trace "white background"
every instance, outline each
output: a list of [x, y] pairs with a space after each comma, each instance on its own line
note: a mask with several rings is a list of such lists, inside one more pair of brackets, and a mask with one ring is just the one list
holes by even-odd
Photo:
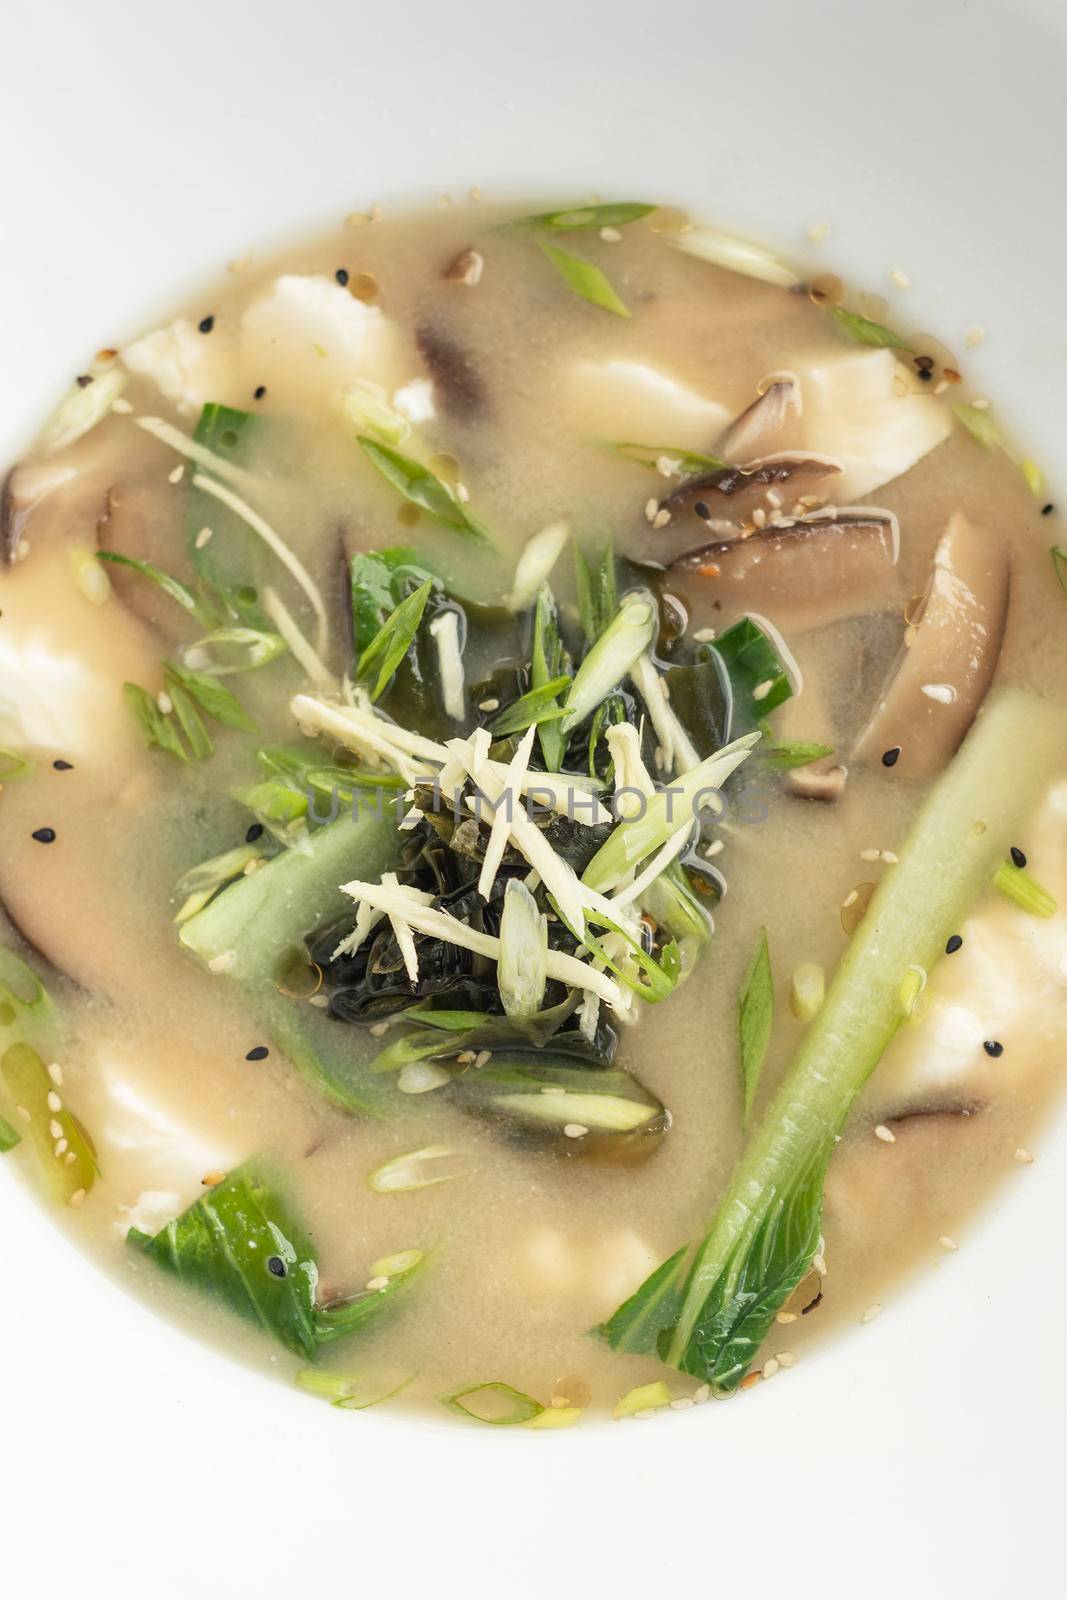
[[[719, 218], [800, 243], [808, 221], [833, 222], [833, 262], [883, 292], [890, 264], [914, 275], [913, 305], [953, 343], [976, 320], [991, 330], [969, 369], [1007, 401], [1054, 482], [1063, 455], [1065, 42], [1053, 5], [904, 0], [882, 5], [813, 0], [479, 3], [140, 4], [8, 2], [0, 19], [3, 333], [0, 444], [12, 450], [47, 397], [100, 344], [137, 325], [156, 299], [267, 234], [404, 193], [503, 187], [554, 193], [676, 194]], [[980, 1232], [919, 1291], [893, 1300], [884, 1317], [752, 1396], [677, 1417], [549, 1436], [410, 1427], [383, 1417], [336, 1413], [266, 1384], [170, 1331], [104, 1280], [44, 1223], [8, 1172], [0, 1172], [0, 1570], [5, 1594], [117, 1600], [359, 1593], [564, 1593], [954, 1597], [1062, 1597], [1062, 1429], [1067, 1395], [1063, 1140], [1048, 1135]]]

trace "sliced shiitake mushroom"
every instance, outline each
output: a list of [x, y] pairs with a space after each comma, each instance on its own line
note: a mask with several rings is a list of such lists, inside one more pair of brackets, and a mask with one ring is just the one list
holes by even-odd
[[435, 383], [443, 410], [459, 420], [468, 420], [485, 408], [487, 398], [484, 382], [468, 354], [447, 335], [431, 324], [422, 324], [417, 328], [415, 336], [417, 346]]
[[765, 381], [756, 400], [738, 416], [722, 434], [715, 445], [715, 453], [729, 461], [746, 463], [781, 448], [786, 441], [780, 437], [790, 416], [799, 416], [801, 411], [801, 390], [799, 380], [792, 372], [772, 373]]
[[937, 546], [921, 610], [906, 632], [904, 646], [884, 685], [874, 713], [857, 740], [853, 754], [860, 759], [878, 759], [887, 750], [899, 748], [898, 770], [909, 775], [928, 777], [945, 766], [961, 742], [977, 712], [993, 676], [1005, 630], [1010, 582], [1009, 559], [1005, 542], [990, 536], [957, 510]]
[[15, 464], [7, 473], [0, 488], [0, 564], [10, 566], [16, 561], [25, 538], [32, 512], [48, 494], [76, 475], [75, 467], [53, 462]]
[[892, 512], [869, 507], [852, 507], [815, 512], [782, 526], [757, 530], [747, 537], [711, 542], [686, 552], [669, 564], [673, 585], [685, 583], [695, 609], [708, 600], [747, 611], [766, 611], [788, 630], [804, 630], [848, 614], [855, 615], [883, 606], [896, 581], [894, 571], [899, 549], [899, 527]]
[[725, 467], [684, 480], [660, 505], [676, 517], [690, 512], [703, 521], [725, 517], [740, 520], [750, 515], [756, 504], [765, 504], [765, 490], [781, 485], [789, 485], [792, 498], [841, 473], [842, 464], [833, 457], [799, 452], [781, 452], [750, 461], [746, 465]]

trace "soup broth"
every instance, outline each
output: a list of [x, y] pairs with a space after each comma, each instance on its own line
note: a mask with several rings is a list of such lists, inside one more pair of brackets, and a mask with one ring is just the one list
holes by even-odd
[[[7, 957], [0, 1111], [20, 1141], [4, 1158], [120, 1280], [211, 1342], [343, 1406], [378, 1402], [550, 1427], [594, 1410], [641, 1415], [727, 1393], [788, 1368], [832, 1327], [871, 1319], [911, 1273], [968, 1244], [978, 1203], [1025, 1164], [1067, 1044], [1067, 741], [1055, 733], [1067, 667], [1064, 601], [1048, 551], [1059, 523], [939, 344], [851, 312], [775, 259], [660, 209], [620, 206], [544, 215], [476, 203], [354, 220], [266, 259], [236, 263], [163, 326], [97, 356], [5, 486], [0, 611], [1, 869]], [[914, 883], [915, 949], [900, 935], [897, 1012], [868, 1064], [817, 1033], [878, 964], [877, 928], [897, 927], [894, 883]], [[948, 891], [963, 847], [936, 854], [929, 811], [981, 738], [969, 885]], [[781, 1130], [812, 1103], [780, 1093], [808, 1039], [842, 1086], [796, 1175]], [[680, 815], [610, 872], [615, 790], [640, 801], [675, 784]], [[500, 782], [569, 773], [571, 813], [492, 830]], [[452, 741], [464, 741], [450, 784], [479, 775], [488, 800], [474, 818], [429, 795]], [[731, 1177], [761, 1149], [788, 1214], [776, 1221]], [[694, 813], [683, 778], [740, 738], [735, 760]], [[747, 1226], [778, 1256], [768, 1283], [748, 1278]], [[471, 952], [419, 918], [448, 908], [482, 945]], [[707, 1237], [657, 1295], [641, 1287], [662, 1262]], [[566, 913], [572, 891], [591, 917], [584, 949]], [[45, 1019], [25, 970], [40, 978], [59, 1020]]]

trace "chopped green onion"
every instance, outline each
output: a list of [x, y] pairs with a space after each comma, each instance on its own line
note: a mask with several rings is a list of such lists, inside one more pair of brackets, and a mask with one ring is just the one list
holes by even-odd
[[642, 815], [618, 825], [587, 867], [582, 880], [587, 887], [604, 892], [620, 884], [630, 871], [674, 836], [682, 823], [695, 817], [697, 811], [746, 758], [761, 736], [753, 732], [734, 741], [675, 780], [669, 789], [659, 791], [649, 799]]
[[567, 1428], [578, 1424], [584, 1413], [582, 1408], [549, 1406], [527, 1421], [523, 1426], [533, 1430], [553, 1430]]
[[961, 403], [953, 407], [956, 417], [978, 443], [985, 449], [990, 451], [1005, 447], [1003, 437], [987, 410], [976, 408], [973, 404]]
[[567, 286], [577, 295], [593, 305], [624, 318], [629, 318], [631, 313], [601, 269], [588, 261], [540, 240], [540, 248]]
[[761, 727], [766, 741], [761, 747], [760, 758], [767, 766], [779, 771], [793, 770], [833, 755], [834, 749], [823, 744], [798, 741], [778, 741], [768, 726], [764, 723]]
[[7, 1120], [0, 1115], [0, 1153], [6, 1153], [21, 1143], [21, 1136]]
[[1067, 551], [1058, 546], [1052, 546], [1050, 550], [1054, 570], [1061, 588], [1067, 595]]
[[616, 563], [613, 545], [609, 539], [596, 565], [592, 567], [577, 543], [574, 548], [575, 573], [580, 621], [587, 646], [592, 646], [607, 627], [617, 612], [619, 604], [616, 577]]
[[546, 527], [527, 541], [519, 557], [510, 593], [505, 604], [514, 612], [524, 611], [534, 604], [542, 584], [547, 580], [570, 535], [566, 522], [556, 522]]
[[234, 694], [217, 681], [217, 677], [169, 662], [163, 662], [165, 669], [208, 716], [224, 727], [243, 731], [256, 732], [255, 725]]
[[538, 725], [564, 717], [566, 713], [565, 708], [557, 704], [557, 697], [567, 689], [571, 682], [570, 676], [562, 675], [534, 688], [506, 707], [489, 725], [494, 740], [522, 732], [532, 725]]
[[175, 895], [181, 897], [182, 903], [174, 919], [175, 923], [180, 924], [203, 908], [219, 888], [245, 873], [251, 863], [262, 860], [262, 853], [254, 844], [246, 843], [205, 861], [187, 871], [175, 885]]
[[617, 442], [607, 441], [607, 448], [635, 463], [656, 467], [662, 462], [671, 462], [676, 472], [686, 475], [729, 470], [732, 464], [720, 457], [668, 445], [650, 445], [633, 442]]
[[757, 1091], [760, 1076], [773, 1025], [773, 982], [766, 929], [762, 928], [759, 933], [755, 950], [740, 990], [738, 1009], [741, 1072], [743, 1089], [743, 1120], [747, 1121]]
[[869, 346], [909, 351], [912, 347], [897, 334], [883, 325], [837, 305], [830, 310], [830, 318], [838, 329], [854, 342]]
[[658, 208], [654, 204], [618, 202], [597, 204], [524, 217], [510, 224], [514, 228], [541, 228], [559, 232], [578, 231], [623, 226], [647, 216]]
[[370, 435], [389, 446], [402, 444], [411, 432], [410, 422], [390, 405], [385, 389], [367, 380], [358, 379], [341, 392], [341, 406], [343, 414], [356, 428], [360, 434]]
[[288, 648], [284, 639], [277, 633], [243, 627], [230, 627], [215, 630], [183, 650], [184, 663], [189, 668], [202, 670], [215, 677], [230, 675], [267, 665], [286, 652]]
[[629, 674], [633, 666], [651, 645], [658, 629], [658, 614], [655, 599], [648, 590], [640, 590], [626, 596], [614, 618], [593, 645], [577, 670], [564, 701], [565, 716], [562, 726], [564, 734], [583, 721]]
[[148, 748], [157, 748], [184, 761], [189, 759], [173, 721], [160, 708], [156, 698], [142, 687], [127, 681], [123, 686], [124, 700], [131, 714], [141, 730]]
[[1025, 870], [1007, 861], [999, 863], [993, 878], [993, 887], [1027, 912], [1042, 918], [1052, 917], [1057, 908], [1057, 903], [1050, 893]]
[[458, 1171], [434, 1172], [433, 1163], [452, 1157], [455, 1153], [448, 1145], [431, 1145], [392, 1158], [373, 1171], [367, 1179], [368, 1185], [374, 1192], [381, 1194], [413, 1191], [447, 1182], [461, 1175]]
[[4, 749], [0, 749], [0, 783], [12, 780], [25, 775], [31, 770], [31, 763], [24, 757], [14, 752]]
[[165, 688], [173, 706], [173, 713], [187, 744], [192, 760], [204, 760], [213, 753], [213, 743], [205, 728], [194, 701], [182, 684], [168, 671], [165, 675]]
[[204, 624], [210, 625], [212, 618], [210, 610], [182, 583], [151, 563], [111, 551], [102, 550], [97, 552], [97, 560], [127, 567], [135, 571], [155, 584], [161, 591]]
[[1043, 498], [1044, 486], [1044, 479], [1042, 471], [1035, 461], [1031, 459], [1025, 459], [1020, 462], [1020, 470], [1033, 496], [1038, 499]]
[[613, 1418], [617, 1420], [641, 1411], [659, 1408], [670, 1404], [671, 1396], [666, 1384], [661, 1379], [632, 1389], [620, 1398], [613, 1410]]
[[511, 879], [507, 884], [500, 924], [500, 954], [497, 969], [497, 984], [504, 1011], [510, 1017], [530, 1017], [540, 1011], [547, 982], [547, 921], [527, 886], [519, 879]]
[[471, 516], [443, 481], [422, 464], [365, 435], [360, 435], [358, 441], [365, 455], [383, 477], [409, 502], [419, 507], [433, 520], [455, 532], [471, 537], [483, 544], [490, 543], [487, 533]]
[[537, 1401], [502, 1381], [491, 1381], [452, 1391], [441, 1398], [441, 1403], [456, 1415], [495, 1426], [508, 1426], [532, 1422], [545, 1408]]
[[401, 1393], [413, 1381], [415, 1374], [398, 1369], [394, 1372], [379, 1373], [341, 1374], [312, 1367], [298, 1370], [295, 1380], [297, 1386], [306, 1392], [327, 1401], [339, 1409], [358, 1410], [368, 1409]]
[[[569, 663], [560, 634], [557, 608], [550, 588], [546, 583], [540, 588], [535, 608], [530, 674], [532, 687], [535, 691], [568, 674]], [[566, 741], [557, 719], [538, 723], [538, 739], [546, 767], [550, 771], [559, 771], [565, 751]]]
[[779, 257], [763, 246], [712, 227], [698, 224], [688, 225], [674, 233], [664, 233], [663, 238], [672, 247], [728, 270], [786, 289], [796, 289], [800, 281], [795, 271]]
[[78, 1205], [94, 1185], [98, 1172], [94, 1146], [84, 1127], [74, 1113], [64, 1105], [54, 1110], [54, 1086], [47, 1067], [39, 1053], [26, 1042], [10, 1045], [0, 1059], [0, 1076], [12, 1101], [27, 1114], [29, 1133], [48, 1187], [56, 1199], [66, 1205]]
[[356, 668], [357, 681], [366, 679], [372, 668], [378, 667], [377, 677], [371, 695], [373, 701], [379, 698], [415, 640], [434, 581], [429, 579], [397, 605], [360, 656]]

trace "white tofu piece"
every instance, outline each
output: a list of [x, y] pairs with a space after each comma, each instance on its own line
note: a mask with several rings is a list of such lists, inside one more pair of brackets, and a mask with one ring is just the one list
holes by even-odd
[[802, 449], [839, 458], [846, 470], [831, 482], [835, 502], [843, 506], [867, 495], [902, 474], [944, 440], [952, 429], [950, 409], [924, 390], [916, 377], [889, 349], [861, 349], [797, 368], [803, 392], [803, 411], [800, 426]]
[[127, 370], [155, 381], [164, 396], [173, 402], [183, 415], [196, 416], [207, 401], [234, 402], [239, 394], [226, 343], [214, 334], [205, 335], [188, 319], [179, 316], [173, 323], [158, 329], [123, 347], [119, 354]]
[[266, 294], [249, 306], [242, 319], [239, 342], [241, 364], [248, 385], [265, 384], [281, 409], [336, 404], [341, 390], [356, 379], [368, 379], [390, 390], [400, 381], [397, 333], [378, 307], [360, 301], [329, 277], [281, 275]]
[[[1067, 1036], [1067, 783], [1053, 786], [1027, 829], [1024, 843], [1033, 873], [1057, 901], [1058, 909], [1050, 919], [1034, 917], [1000, 895], [993, 895], [961, 926], [962, 948], [939, 962], [929, 984], [929, 1005], [916, 1026], [904, 1025], [872, 1079], [871, 1093], [877, 1104], [895, 1105], [953, 1093], [979, 1098], [993, 1094], [1008, 1081], [1016, 1088], [1032, 1067], [1039, 1068], [1052, 1049], [1062, 1052]], [[1005, 1044], [1004, 1054], [993, 1059], [982, 1048], [987, 1039]]]
[[732, 416], [724, 406], [696, 392], [661, 370], [636, 360], [616, 359], [605, 361], [585, 360], [573, 365], [566, 378], [579, 411], [582, 428], [591, 435], [618, 442], [632, 442], [708, 452]]

